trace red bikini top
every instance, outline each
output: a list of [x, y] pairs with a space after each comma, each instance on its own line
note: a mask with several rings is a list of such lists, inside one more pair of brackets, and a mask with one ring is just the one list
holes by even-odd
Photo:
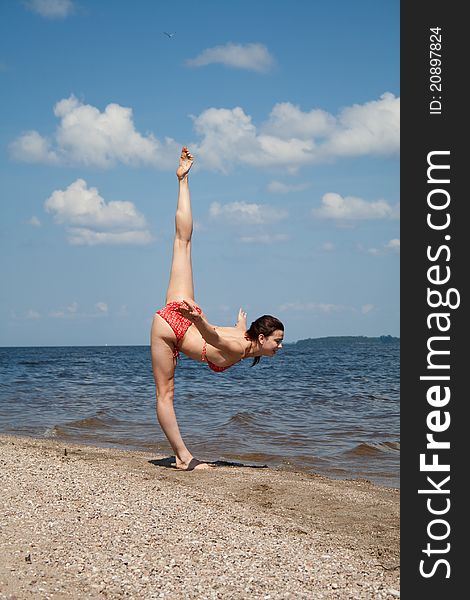
[[208, 365], [210, 369], [214, 371], [219, 373], [224, 371], [228, 369], [234, 365], [230, 365], [223, 367], [218, 366], [211, 362], [207, 359], [207, 352], [206, 348], [207, 344], [205, 340], [204, 341], [202, 351], [202, 355], [201, 357], [203, 362], [207, 362]]

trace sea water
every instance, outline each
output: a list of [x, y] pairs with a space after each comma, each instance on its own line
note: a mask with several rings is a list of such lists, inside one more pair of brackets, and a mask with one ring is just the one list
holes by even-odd
[[[399, 488], [399, 338], [343, 337], [311, 339], [284, 345], [274, 358], [262, 358], [260, 364], [252, 367], [250, 358], [221, 374], [212, 372], [205, 364], [192, 361], [182, 355], [177, 365], [175, 381], [175, 408], [183, 437], [190, 451], [200, 459], [315, 473], [337, 478], [364, 478], [381, 485]], [[0, 432], [87, 444], [149, 451], [157, 455], [172, 456], [172, 451], [157, 422], [155, 411], [155, 391], [149, 346], [108, 346], [104, 347], [50, 347], [0, 348]]]

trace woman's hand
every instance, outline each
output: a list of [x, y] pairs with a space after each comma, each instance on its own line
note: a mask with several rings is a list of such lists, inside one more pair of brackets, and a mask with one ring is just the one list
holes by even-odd
[[181, 315], [189, 320], [194, 323], [202, 318], [202, 312], [193, 300], [183, 300], [180, 304], [179, 308], [177, 310]]
[[240, 329], [244, 331], [248, 330], [247, 329], [247, 313], [240, 308], [238, 315], [237, 322], [235, 326]]

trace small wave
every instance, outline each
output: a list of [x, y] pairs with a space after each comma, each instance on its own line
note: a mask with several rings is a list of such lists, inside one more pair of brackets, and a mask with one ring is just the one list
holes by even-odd
[[53, 364], [53, 361], [49, 360], [35, 360], [37, 361], [31, 360], [25, 360], [21, 361], [18, 361], [18, 365], [35, 367], [41, 365], [48, 365]]
[[[78, 430], [84, 432], [88, 430], [110, 429], [120, 423], [118, 420], [107, 417], [106, 419], [99, 416], [90, 416], [84, 418], [55, 425], [47, 428], [43, 435], [47, 438], [53, 438], [67, 436], [67, 433]], [[105, 412], [99, 410], [99, 414]]]
[[75, 379], [76, 375], [74, 374], [72, 370], [65, 370], [58, 372], [56, 375], [57, 378], [62, 379], [71, 379], [69, 380]]
[[246, 412], [240, 412], [229, 418], [228, 424], [245, 425], [250, 425], [254, 423], [256, 418], [252, 413]]
[[397, 442], [385, 442], [382, 444], [392, 450], [398, 451], [399, 453], [400, 449], [400, 442], [396, 441]]
[[63, 424], [63, 428], [84, 429], [94, 429], [109, 428], [115, 425], [120, 422], [117, 420], [108, 418], [104, 419], [98, 416], [93, 416], [80, 419]]
[[375, 443], [361, 443], [351, 450], [347, 451], [347, 454], [355, 456], [376, 456], [384, 452], [400, 453], [400, 442], [377, 442]]
[[54, 426], [46, 429], [44, 433], [44, 437], [49, 439], [58, 437], [60, 433], [59, 428], [58, 426]]
[[352, 396], [350, 397], [354, 400], [365, 401], [373, 401], [373, 402], [377, 401], [386, 402], [391, 400], [390, 396], [383, 395], [376, 393], [359, 393]]

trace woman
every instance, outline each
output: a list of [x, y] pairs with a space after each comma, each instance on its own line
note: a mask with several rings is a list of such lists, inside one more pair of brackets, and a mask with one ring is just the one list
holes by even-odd
[[273, 356], [282, 345], [284, 328], [282, 323], [274, 317], [266, 315], [253, 322], [247, 331], [246, 326], [246, 313], [240, 309], [236, 327], [216, 327], [210, 324], [204, 314], [194, 301], [194, 292], [191, 257], [191, 240], [193, 227], [188, 180], [188, 175], [194, 160], [188, 149], [183, 147], [178, 168], [176, 172], [179, 183], [178, 201], [175, 220], [176, 229], [170, 278], [166, 299], [166, 306], [156, 313], [152, 323], [151, 340], [152, 363], [157, 395], [157, 418], [175, 454], [177, 468], [182, 470], [207, 469], [209, 465], [194, 458], [185, 445], [180, 433], [173, 406], [174, 392], [174, 374], [179, 351], [198, 362], [206, 362], [213, 371], [222, 372], [243, 359], [253, 357], [253, 365], [259, 362], [261, 356]]

